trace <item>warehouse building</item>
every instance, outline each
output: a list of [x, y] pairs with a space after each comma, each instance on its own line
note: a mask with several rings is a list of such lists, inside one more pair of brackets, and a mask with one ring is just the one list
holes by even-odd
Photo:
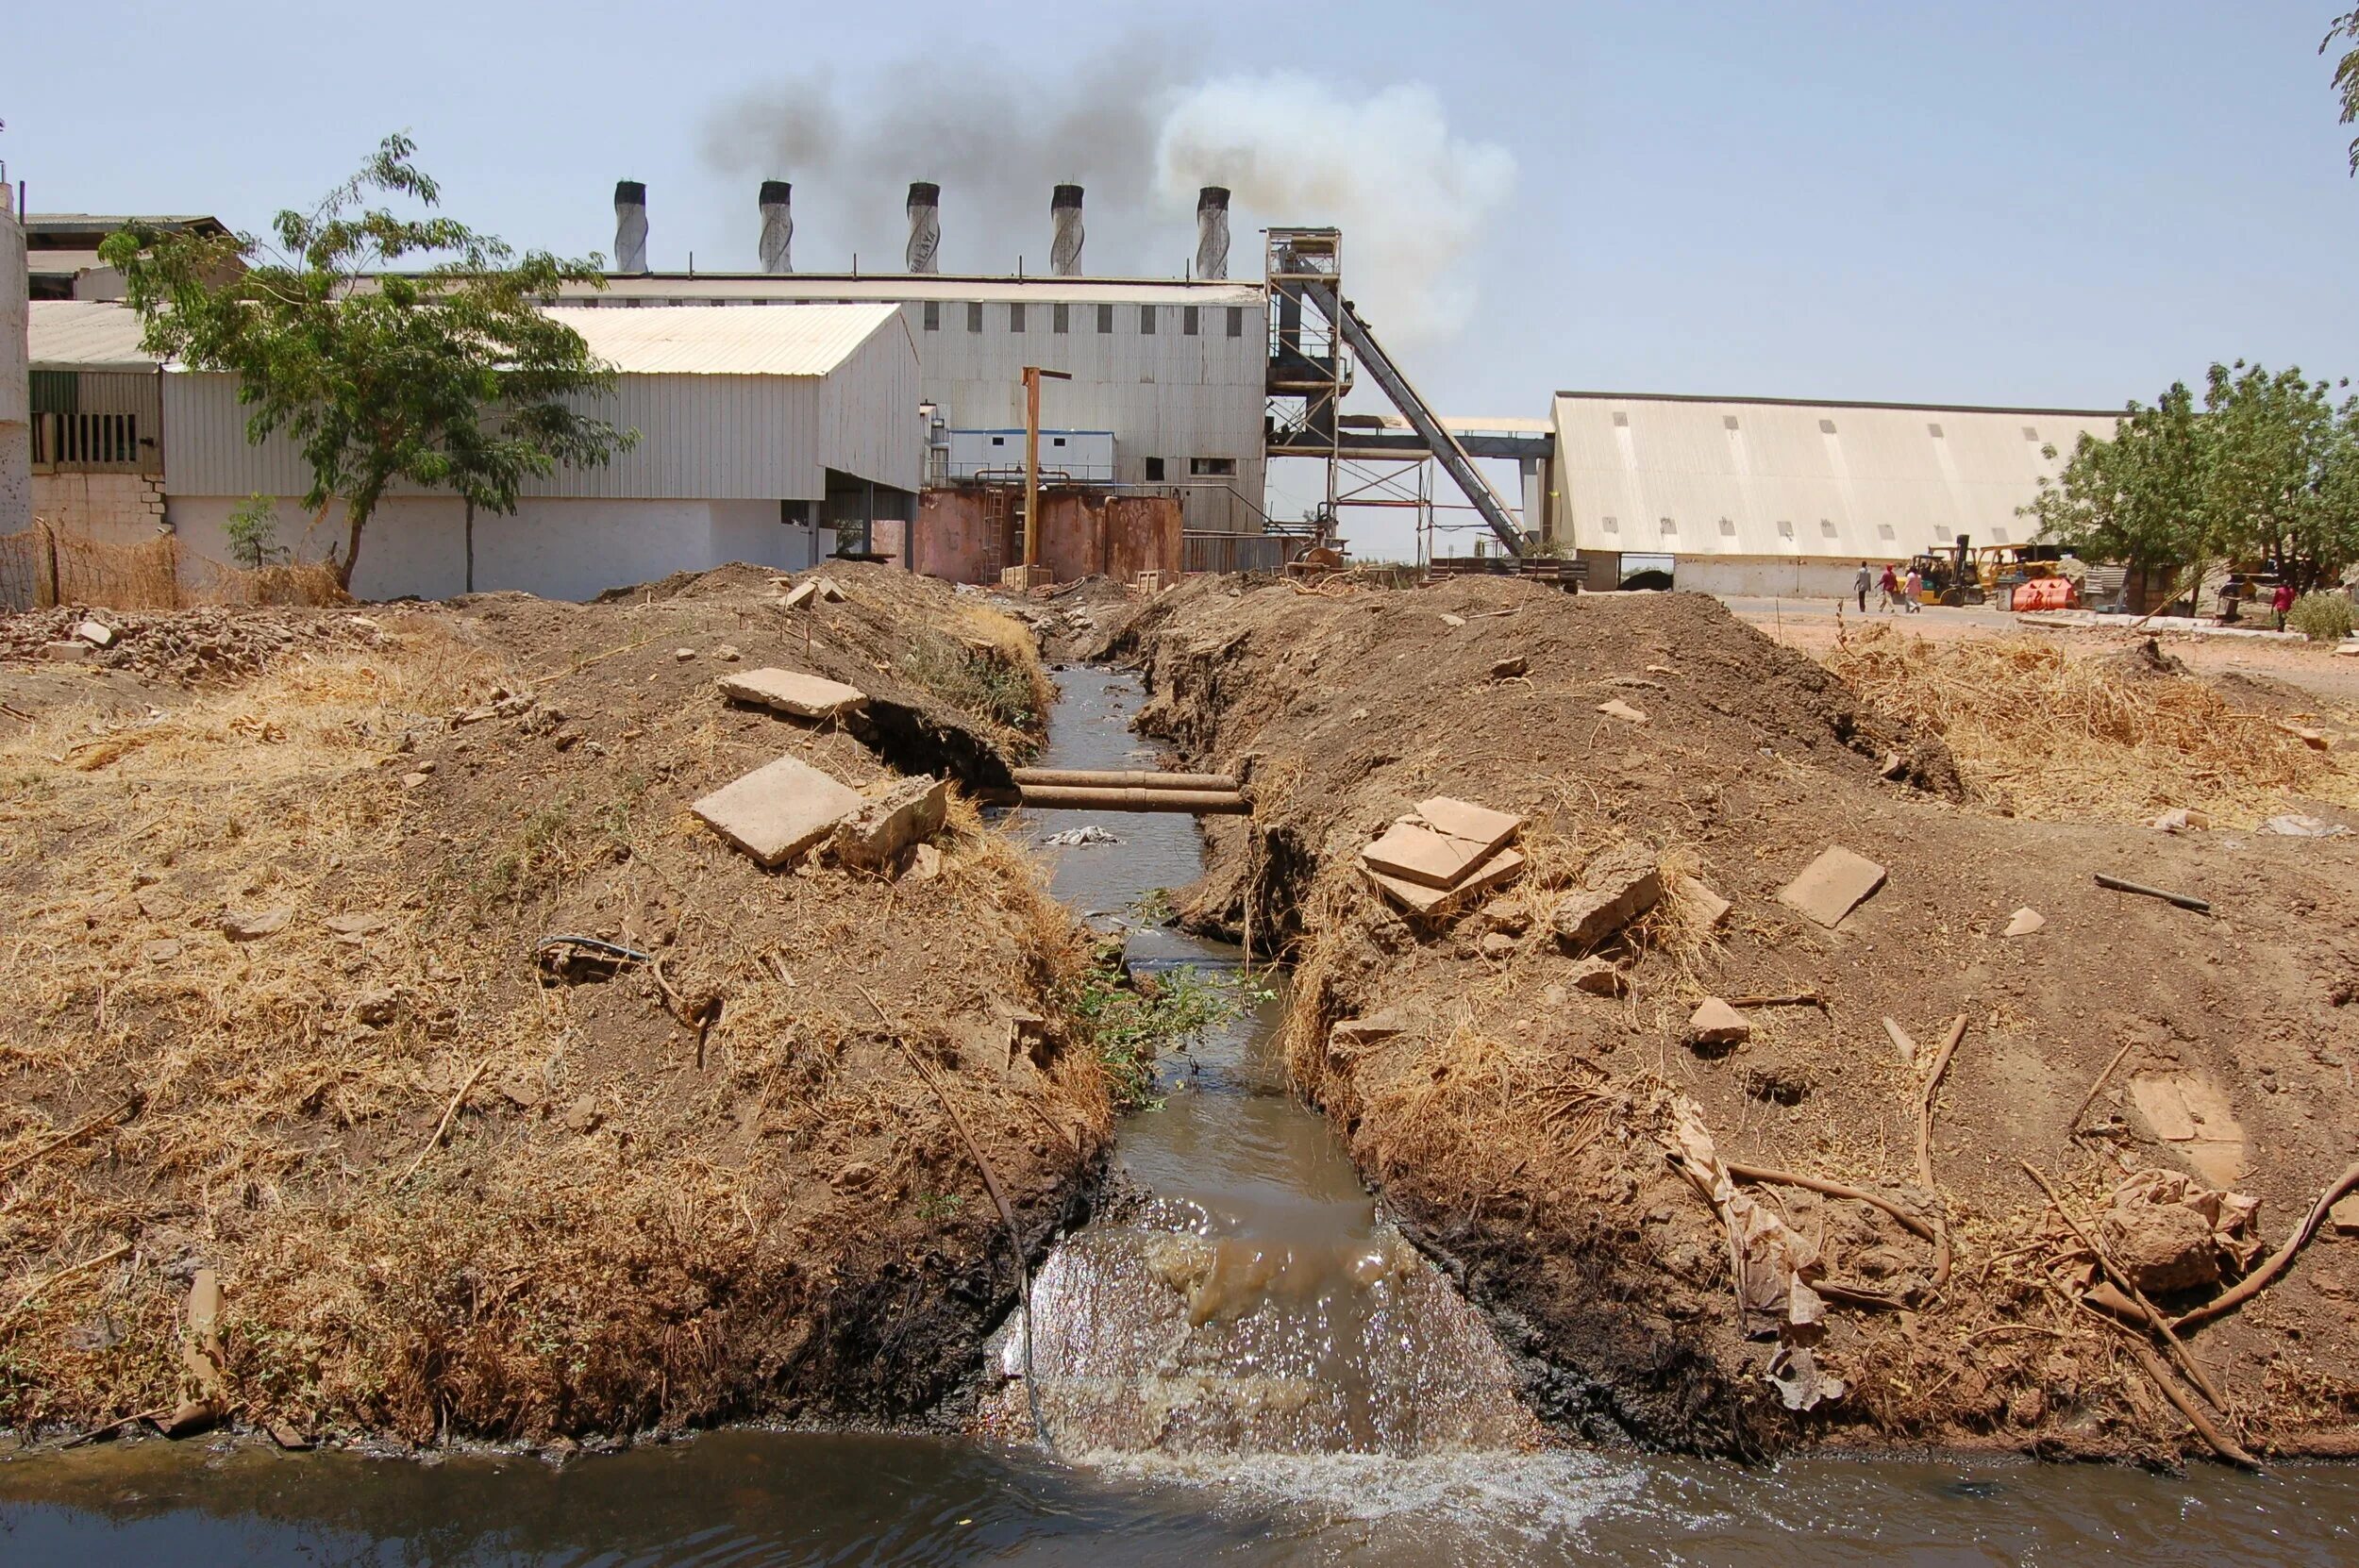
[[[364, 533], [353, 592], [367, 599], [514, 588], [562, 599], [736, 560], [797, 570], [834, 550], [838, 523], [913, 512], [928, 451], [915, 351], [898, 310], [885, 304], [814, 304], [758, 312], [719, 312], [702, 308], [564, 312], [593, 352], [620, 372], [616, 390], [588, 407], [641, 439], [603, 468], [563, 468], [527, 484], [515, 515], [470, 517], [459, 498], [412, 489], [387, 495]], [[233, 509], [254, 493], [279, 497], [279, 541], [316, 559], [343, 536], [338, 508], [315, 530], [298, 506], [310, 476], [294, 444], [282, 435], [250, 444], [235, 377], [159, 364], [140, 349], [140, 318], [112, 303], [32, 302], [33, 512], [57, 526], [108, 542], [131, 542], [166, 525], [200, 557], [227, 560], [224, 528]]]
[[2108, 411], [1810, 401], [1560, 392], [1552, 404], [1556, 448], [1549, 515], [1553, 539], [1589, 563], [1589, 584], [1609, 587], [1643, 572], [1668, 572], [1677, 588], [1741, 595], [1834, 596], [1847, 592], [1861, 562], [1904, 561], [1920, 553], [1949, 551], [1962, 536], [1977, 546], [2031, 542], [2035, 525], [2018, 513], [2059, 471], [2083, 433], [2110, 438], [2119, 416]]

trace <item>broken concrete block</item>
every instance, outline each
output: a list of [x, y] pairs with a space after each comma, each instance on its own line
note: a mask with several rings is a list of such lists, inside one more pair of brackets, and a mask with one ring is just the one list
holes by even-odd
[[2028, 906], [2015, 910], [2001, 935], [2007, 938], [2016, 938], [2035, 933], [2045, 927], [2045, 918]]
[[1660, 869], [1654, 854], [1640, 844], [1622, 844], [1598, 855], [1582, 870], [1582, 888], [1566, 895], [1559, 904], [1550, 923], [1557, 940], [1572, 954], [1581, 955], [1605, 942], [1632, 921], [1653, 909], [1664, 895]]
[[1388, 1008], [1365, 1018], [1339, 1021], [1330, 1029], [1329, 1043], [1330, 1055], [1346, 1058], [1358, 1054], [1372, 1045], [1405, 1033], [1408, 1027], [1406, 1017], [1398, 1008]]
[[1497, 961], [1505, 959], [1513, 956], [1517, 946], [1516, 938], [1503, 932], [1495, 931], [1486, 934], [1480, 940], [1479, 948], [1484, 958]]
[[1369, 868], [1382, 874], [1441, 889], [1448, 889], [1488, 852], [1486, 847], [1454, 839], [1414, 823], [1397, 823], [1362, 851], [1362, 859]]
[[1882, 887], [1887, 876], [1885, 868], [1838, 845], [1828, 848], [1778, 894], [1779, 900], [1825, 928], [1834, 928], [1853, 909]]
[[860, 689], [820, 676], [777, 668], [763, 668], [720, 677], [716, 684], [729, 700], [762, 706], [801, 719], [830, 719], [860, 708], [868, 699]]
[[1525, 858], [1517, 849], [1501, 848], [1476, 865], [1456, 886], [1445, 890], [1390, 876], [1363, 862], [1363, 874], [1393, 902], [1413, 913], [1429, 917], [1439, 917], [1477, 896], [1512, 881], [1524, 869]]
[[2129, 1087], [2132, 1101], [2155, 1137], [2166, 1142], [2185, 1142], [2196, 1138], [2196, 1128], [2176, 1080], [2169, 1077], [2133, 1077]]
[[1752, 1029], [1750, 1024], [1735, 1008], [1720, 998], [1712, 997], [1706, 999], [1693, 1010], [1686, 1026], [1686, 1038], [1689, 1043], [1700, 1045], [1733, 1045], [1748, 1040]]
[[819, 597], [824, 601], [840, 603], [845, 601], [847, 596], [841, 587], [829, 577], [822, 576], [814, 579]]
[[1717, 928], [1732, 909], [1732, 903], [1696, 877], [1683, 876], [1676, 879], [1671, 891], [1671, 896], [1681, 920], [1693, 930], [1707, 933]]
[[220, 928], [231, 942], [245, 942], [262, 939], [282, 932], [291, 924], [293, 912], [292, 907], [281, 906], [259, 910], [228, 910], [222, 917]]
[[2328, 1224], [2332, 1230], [2342, 1236], [2359, 1236], [2359, 1193], [2352, 1193], [2337, 1200], [2328, 1210]]
[[1446, 626], [1454, 628], [1464, 626], [1467, 623], [1464, 617], [1450, 612], [1443, 612], [1439, 617]]
[[843, 783], [793, 757], [783, 757], [694, 802], [691, 811], [765, 867], [776, 867], [800, 855], [832, 835], [838, 824], [862, 811], [869, 803]]
[[797, 609], [815, 598], [819, 592], [819, 579], [811, 579], [795, 586], [783, 596], [782, 605], [787, 609]]
[[41, 656], [44, 660], [72, 662], [84, 660], [92, 650], [88, 643], [77, 641], [46, 642], [42, 646]]
[[940, 875], [943, 863], [942, 852], [933, 844], [920, 842], [914, 849], [910, 866], [905, 875], [907, 879], [915, 882], [930, 881]]
[[1522, 827], [1525, 818], [1449, 797], [1433, 797], [1419, 803], [1415, 814], [1422, 823], [1447, 837], [1477, 846], [1477, 859], [1512, 841]]
[[113, 629], [97, 621], [86, 619], [75, 627], [75, 637], [97, 648], [104, 649], [112, 645], [117, 636]]
[[1599, 705], [1595, 709], [1601, 714], [1644, 726], [1651, 721], [1646, 712], [1616, 697]]
[[1610, 997], [1621, 997], [1630, 990], [1628, 978], [1620, 969], [1605, 959], [1593, 957], [1581, 959], [1575, 965], [1570, 977], [1573, 988], [1589, 994]]
[[904, 850], [940, 831], [946, 821], [948, 783], [944, 779], [914, 778], [898, 781], [886, 793], [871, 800], [855, 815], [836, 825], [836, 852], [846, 863], [866, 870], [882, 870], [896, 861]]

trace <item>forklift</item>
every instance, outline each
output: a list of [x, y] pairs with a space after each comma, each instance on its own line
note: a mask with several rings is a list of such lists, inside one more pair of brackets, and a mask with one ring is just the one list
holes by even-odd
[[1959, 534], [1949, 553], [1924, 552], [1914, 558], [1910, 567], [1920, 575], [1920, 603], [1957, 607], [1983, 604], [1985, 595], [1973, 558], [1968, 535]]

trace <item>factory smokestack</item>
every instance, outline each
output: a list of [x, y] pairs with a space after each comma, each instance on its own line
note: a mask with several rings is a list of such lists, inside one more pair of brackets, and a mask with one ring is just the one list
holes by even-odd
[[761, 271], [767, 275], [792, 274], [791, 241], [794, 226], [791, 212], [791, 185], [785, 181], [764, 180], [760, 187], [759, 209], [761, 219], [759, 251]]
[[646, 244], [648, 230], [645, 204], [646, 188], [643, 182], [625, 180], [617, 182], [614, 193], [616, 226], [614, 269], [619, 275], [644, 274], [648, 271]]
[[1049, 268], [1054, 275], [1074, 276], [1081, 275], [1081, 259], [1084, 233], [1082, 219], [1082, 189], [1079, 185], [1061, 184], [1054, 188], [1051, 206], [1052, 232]]
[[938, 273], [938, 251], [940, 237], [939, 203], [941, 187], [935, 183], [919, 181], [910, 184], [906, 205], [909, 231], [906, 252], [906, 270], [913, 275]]
[[1197, 209], [1198, 243], [1195, 265], [1196, 276], [1208, 279], [1227, 278], [1230, 243], [1230, 189], [1217, 186], [1205, 186], [1200, 189]]

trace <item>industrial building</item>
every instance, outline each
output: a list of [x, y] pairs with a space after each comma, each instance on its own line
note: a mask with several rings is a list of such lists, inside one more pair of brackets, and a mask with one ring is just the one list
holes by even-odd
[[[474, 589], [518, 589], [564, 599], [734, 559], [796, 570], [835, 550], [837, 523], [912, 510], [926, 463], [916, 356], [899, 311], [882, 304], [808, 304], [768, 312], [725, 314], [699, 308], [565, 313], [595, 355], [618, 368], [618, 386], [595, 411], [641, 439], [603, 468], [563, 468], [527, 484], [515, 515], [473, 517], [449, 494], [399, 489], [382, 501], [364, 536], [353, 589], [360, 597], [443, 596]], [[35, 514], [102, 542], [130, 542], [166, 525], [200, 556], [227, 559], [223, 528], [233, 508], [255, 493], [280, 497], [280, 542], [300, 544], [312, 522], [295, 505], [311, 481], [295, 445], [282, 435], [251, 444], [235, 376], [159, 364], [140, 349], [140, 318], [118, 304], [38, 300], [30, 305], [30, 361], [37, 404], [31, 484]], [[341, 510], [333, 508], [303, 555], [342, 538]]]
[[1922, 552], [1947, 552], [1963, 537], [1979, 545], [2029, 543], [2035, 525], [2018, 513], [2057, 473], [2083, 433], [2111, 438], [2119, 415], [2104, 411], [1565, 392], [1555, 394], [1550, 537], [1587, 563], [1590, 587], [1612, 587], [1642, 570], [1668, 572], [1677, 587], [1728, 594], [1835, 596], [1847, 592], [1861, 562], [1903, 561]]

